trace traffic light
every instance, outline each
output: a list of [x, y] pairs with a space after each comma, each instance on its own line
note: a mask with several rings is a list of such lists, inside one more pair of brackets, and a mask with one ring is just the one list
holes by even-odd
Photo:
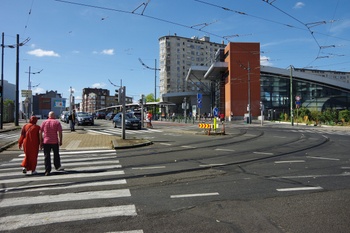
[[115, 101], [116, 99], [119, 103], [119, 91], [117, 88], [115, 91], [115, 98], [116, 96]]

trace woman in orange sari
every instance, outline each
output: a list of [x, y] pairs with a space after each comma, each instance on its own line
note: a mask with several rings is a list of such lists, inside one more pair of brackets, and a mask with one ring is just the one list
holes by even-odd
[[22, 129], [20, 139], [19, 137], [18, 143], [19, 149], [23, 148], [25, 155], [25, 156], [21, 164], [23, 168], [23, 173], [26, 174], [28, 170], [29, 172], [30, 170], [32, 175], [37, 174], [36, 170], [38, 154], [41, 144], [42, 140], [40, 130], [40, 126], [36, 125], [37, 121], [37, 117], [33, 116], [32, 116], [28, 124], [24, 125]]

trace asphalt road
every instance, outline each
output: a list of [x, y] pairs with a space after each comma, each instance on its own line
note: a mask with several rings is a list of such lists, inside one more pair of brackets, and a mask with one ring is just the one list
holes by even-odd
[[[0, 169], [1, 188], [0, 217], [0, 230], [15, 232], [31, 231], [40, 232], [128, 232], [136, 233], [149, 232], [350, 232], [350, 224], [347, 218], [350, 214], [350, 188], [349, 131], [301, 126], [293, 127], [281, 125], [227, 125], [225, 136], [204, 136], [195, 126], [173, 125], [169, 124], [154, 127], [153, 131], [134, 133], [139, 137], [149, 137], [155, 143], [150, 146], [125, 150], [79, 151], [66, 151], [61, 155], [63, 164], [66, 168], [65, 172], [54, 172], [52, 176], [24, 176], [18, 167], [20, 152], [15, 150], [0, 152], [0, 157], [7, 153], [8, 161], [1, 160]], [[108, 123], [102, 122], [95, 127], [97, 132], [108, 129]], [[44, 165], [40, 156], [39, 167]]]

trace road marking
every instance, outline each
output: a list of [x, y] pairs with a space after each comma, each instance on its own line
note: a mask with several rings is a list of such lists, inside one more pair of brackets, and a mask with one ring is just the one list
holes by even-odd
[[299, 187], [291, 188], [287, 188], [275, 189], [280, 192], [295, 191], [304, 191], [319, 190], [323, 190], [323, 188], [319, 186], [315, 187]]
[[87, 129], [88, 133], [97, 134], [101, 134], [111, 136], [114, 134], [104, 132], [102, 131], [92, 130], [88, 130]]
[[[0, 218], [0, 230], [3, 231], [13, 230], [26, 227], [30, 227], [50, 224], [76, 221], [92, 219], [99, 219], [108, 217], [129, 216], [136, 216], [137, 214], [135, 205], [124, 205], [122, 206], [103, 207], [95, 208], [75, 209], [71, 209], [49, 212], [40, 213], [32, 214], [27, 214], [4, 217]], [[22, 220], [25, 219], [25, 221]]]
[[74, 173], [72, 174], [65, 172], [57, 172], [61, 174], [60, 175], [42, 176], [28, 176], [21, 178], [13, 179], [1, 180], [2, 185], [3, 184], [7, 184], [11, 183], [39, 181], [48, 181], [66, 179], [86, 178], [97, 177], [121, 175], [125, 174], [124, 171], [108, 171], [110, 172], [105, 172], [85, 173], [78, 174]]
[[180, 146], [183, 148], [193, 148], [193, 149], [197, 147], [191, 146]]
[[215, 193], [205, 193], [191, 194], [175, 195], [171, 195], [170, 198], [182, 198], [197, 197], [212, 196], [219, 195], [219, 193], [217, 192], [213, 192]]
[[158, 143], [161, 145], [171, 146], [173, 144], [165, 143]]
[[265, 152], [252, 152], [255, 154], [269, 155], [273, 155], [273, 153]]
[[317, 175], [311, 175], [295, 176], [288, 176], [272, 177], [267, 178], [269, 179], [298, 179], [311, 178], [315, 178], [332, 177], [345, 177], [350, 176], [350, 172], [343, 172], [345, 173], [337, 174], [333, 174]]
[[288, 161], [276, 161], [273, 163], [277, 164], [290, 163], [303, 163], [306, 161], [304, 160], [292, 160]]
[[144, 233], [143, 230], [132, 230], [130, 231], [125, 231], [111, 232], [106, 232], [109, 233]]
[[318, 159], [322, 160], [326, 160], [339, 161], [340, 159], [331, 158], [321, 157], [307, 156], [307, 158]]
[[201, 167], [206, 167], [219, 166], [223, 166], [227, 164], [206, 164], [204, 165], [198, 165]]
[[258, 135], [250, 134], [243, 134], [243, 136], [248, 137], [254, 137]]
[[156, 166], [154, 167], [143, 167], [131, 168], [134, 170], [144, 170], [159, 169], [163, 169], [167, 167], [163, 166]]
[[350, 169], [350, 167], [341, 167], [341, 169]]
[[[99, 166], [95, 166], [73, 167], [67, 166], [67, 164], [65, 164], [65, 172], [69, 173], [70, 171], [79, 172], [85, 172], [89, 171], [90, 172], [95, 171], [97, 172], [102, 170], [119, 169], [123, 167], [120, 165]], [[0, 173], [0, 177], [6, 177], [16, 175], [23, 175], [19, 170], [18, 172], [14, 172]], [[44, 168], [39, 169], [38, 166], [36, 170], [36, 171], [40, 173], [40, 172], [44, 173]], [[79, 166], [76, 164], [74, 164], [74, 166]], [[6, 169], [2, 169], [1, 171], [2, 171]], [[6, 170], [8, 170], [7, 168]], [[30, 174], [29, 172], [28, 174]], [[13, 171], [13, 168], [12, 169]]]
[[[66, 162], [84, 161], [100, 160], [107, 159], [112, 159], [117, 157], [97, 157], [79, 158], [72, 158], [72, 156], [61, 156], [60, 155], [61, 161]], [[10, 163], [13, 162], [21, 161], [24, 159], [22, 158], [15, 158], [11, 160]], [[39, 164], [41, 161], [43, 164], [44, 157], [39, 155], [38, 159]], [[8, 162], [7, 164], [9, 164]], [[106, 161], [107, 163], [107, 160]], [[110, 163], [110, 160], [109, 161]]]
[[236, 150], [231, 149], [217, 148], [216, 148], [215, 150], [219, 151], [223, 151], [232, 152]]
[[97, 199], [106, 199], [124, 197], [130, 197], [131, 195], [129, 189], [118, 189], [116, 190], [99, 191], [89, 192], [69, 193], [54, 195], [46, 195], [26, 197], [8, 198], [3, 199], [0, 203], [0, 208], [7, 207], [38, 204], [51, 203], [61, 202], [68, 201], [77, 201]]
[[53, 183], [47, 184], [43, 184], [27, 186], [22, 186], [10, 188], [0, 189], [0, 192], [22, 192], [20, 193], [27, 192], [40, 191], [51, 190], [60, 189], [58, 190], [66, 189], [64, 190], [69, 189], [85, 187], [107, 186], [119, 185], [127, 183], [125, 179], [119, 179], [121, 180], [108, 181], [88, 182], [84, 183], [76, 184], [76, 182]]

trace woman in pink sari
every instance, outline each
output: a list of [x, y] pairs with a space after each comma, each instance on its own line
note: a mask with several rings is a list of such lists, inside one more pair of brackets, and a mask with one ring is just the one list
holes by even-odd
[[33, 116], [32, 116], [28, 124], [24, 125], [22, 129], [20, 139], [19, 137], [18, 143], [19, 149], [23, 148], [25, 155], [25, 156], [21, 164], [23, 168], [23, 173], [28, 173], [26, 172], [30, 170], [32, 175], [37, 174], [36, 170], [38, 154], [42, 141], [40, 130], [40, 126], [36, 125], [37, 121], [37, 117]]

